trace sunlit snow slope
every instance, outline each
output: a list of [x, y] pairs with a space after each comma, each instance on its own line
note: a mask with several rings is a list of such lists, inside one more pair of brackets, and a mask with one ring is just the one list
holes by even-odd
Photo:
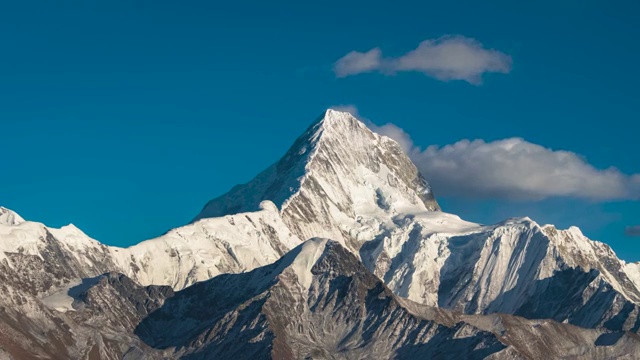
[[91, 239], [71, 224], [58, 230], [25, 220], [9, 210], [0, 207], [0, 284], [45, 299], [87, 278], [114, 271], [124, 274], [142, 285], [167, 285], [177, 290], [224, 273], [242, 273], [274, 262], [288, 251], [307, 239], [319, 237], [335, 240], [351, 251], [396, 294], [417, 302], [472, 313], [509, 313], [531, 318], [549, 318], [582, 326], [637, 331], [640, 326], [640, 265], [621, 262], [607, 245], [587, 239], [578, 229], [558, 230], [551, 226], [541, 226], [528, 218], [512, 219], [490, 226], [467, 222], [454, 215], [441, 212], [428, 183], [395, 141], [375, 133], [348, 113], [328, 110], [299, 137], [283, 158], [246, 184], [236, 186], [227, 193], [209, 202], [191, 224], [170, 231], [162, 236], [128, 248], [109, 247]]

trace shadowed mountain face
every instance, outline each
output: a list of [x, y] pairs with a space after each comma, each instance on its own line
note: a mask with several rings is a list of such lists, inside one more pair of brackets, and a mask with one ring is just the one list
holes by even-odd
[[242, 358], [484, 358], [611, 358], [638, 353], [636, 333], [640, 327], [640, 265], [621, 262], [607, 245], [587, 239], [576, 227], [565, 230], [539, 225], [528, 218], [512, 219], [490, 226], [471, 223], [441, 211], [427, 182], [393, 140], [377, 135], [349, 114], [329, 110], [296, 141], [284, 157], [251, 181], [208, 203], [194, 222], [126, 249], [105, 246], [71, 225], [56, 230], [24, 219], [6, 208], [0, 210], [0, 358], [77, 358], [108, 359], [237, 357]]
[[[640, 340], [637, 335], [623, 332], [612, 333], [576, 327], [547, 320], [533, 321], [506, 315], [463, 315], [409, 301], [396, 296], [349, 251], [336, 242], [323, 239], [312, 239], [296, 247], [275, 263], [241, 274], [224, 274], [176, 293], [167, 286], [140, 286], [123, 274], [111, 273], [89, 279], [68, 289], [74, 309], [59, 314], [41, 307], [46, 317], [19, 317], [12, 321], [7, 311], [1, 316], [2, 334], [14, 334], [13, 342], [6, 338], [0, 338], [4, 353], [17, 359], [36, 357], [48, 359], [84, 358], [97, 359], [208, 359], [212, 358], [269, 359], [329, 358], [338, 359], [366, 358], [519, 359], [570, 356], [583, 359], [619, 358], [640, 352]], [[55, 325], [50, 331], [44, 331], [49, 321]]]
[[[640, 350], [639, 337], [622, 332], [607, 334], [600, 331], [583, 329], [550, 321], [536, 322], [509, 316], [463, 316], [398, 298], [349, 251], [336, 242], [314, 238], [294, 249], [274, 264], [243, 274], [222, 275], [184, 290], [167, 300], [163, 306], [140, 323], [136, 332], [146, 344], [183, 358], [204, 359], [223, 357], [295, 359], [308, 358], [403, 358], [481, 359], [490, 356], [495, 359], [538, 358], [543, 354], [554, 357], [569, 353], [582, 358], [605, 356], [620, 356]], [[561, 335], [563, 340], [547, 343], [550, 338]], [[531, 341], [521, 345], [521, 336], [531, 337]]]
[[[456, 344], [449, 352], [448, 358], [479, 358], [506, 348], [492, 333], [478, 330], [462, 323], [456, 324], [446, 316], [433, 311], [432, 318], [415, 315], [403, 307], [389, 289], [363, 266], [355, 256], [336, 242], [315, 238], [294, 249], [275, 264], [243, 274], [223, 275], [180, 292], [142, 322], [136, 332], [147, 344], [160, 349], [175, 349], [178, 356], [204, 359], [221, 357], [297, 359], [334, 357], [338, 358], [393, 357], [399, 352], [429, 358], [442, 351], [445, 346]], [[467, 332], [464, 337], [457, 338], [463, 331]], [[238, 348], [238, 342], [249, 345]]]
[[473, 314], [508, 313], [535, 319], [548, 318], [590, 328], [603, 327], [613, 330], [638, 330], [639, 309], [638, 304], [639, 294], [637, 286], [632, 280], [634, 273], [626, 271], [624, 262], [619, 261], [607, 245], [587, 239], [576, 228], [561, 232], [550, 226], [540, 226], [529, 219], [514, 219], [492, 226], [461, 227], [456, 220], [431, 216], [430, 218], [407, 221], [399, 227], [381, 235], [361, 248], [359, 254], [365, 264], [397, 294], [417, 302]]

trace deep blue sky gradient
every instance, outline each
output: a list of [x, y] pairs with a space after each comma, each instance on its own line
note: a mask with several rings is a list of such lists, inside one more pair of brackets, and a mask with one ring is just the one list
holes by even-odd
[[[328, 106], [343, 104], [357, 105], [362, 115], [379, 124], [393, 122], [407, 131], [418, 145], [445, 145], [463, 138], [493, 140], [516, 136], [547, 147], [577, 152], [598, 168], [614, 166], [626, 173], [640, 173], [638, 142], [640, 114], [640, 3], [633, 1], [569, 1], [511, 2], [507, 1], [399, 2], [253, 2], [170, 1], [48, 2], [23, 1], [0, 5], [0, 178], [0, 204], [15, 210], [26, 218], [57, 227], [72, 222], [93, 237], [109, 244], [130, 245], [190, 221], [208, 200], [249, 179], [279, 158], [302, 131]], [[330, 66], [350, 50], [365, 51], [378, 46], [390, 57], [415, 48], [421, 40], [459, 33], [513, 56], [513, 70], [509, 75], [490, 74], [479, 87], [463, 82], [442, 82], [417, 73], [403, 73], [392, 76], [371, 73], [336, 80]], [[446, 210], [486, 224], [510, 216], [528, 215], [539, 222], [581, 226], [588, 236], [610, 243], [623, 259], [640, 261], [640, 238], [624, 237], [624, 226], [640, 223], [640, 205], [633, 201], [601, 203], [564, 199], [514, 203], [495, 200], [440, 199]]]

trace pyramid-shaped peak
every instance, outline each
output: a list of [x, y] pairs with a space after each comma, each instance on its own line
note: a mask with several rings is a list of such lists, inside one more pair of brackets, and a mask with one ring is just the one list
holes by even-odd
[[[356, 139], [356, 143], [371, 142], [380, 142], [383, 138], [371, 130], [362, 122], [348, 112], [331, 109], [327, 109], [323, 114], [316, 119], [311, 125], [297, 140], [292, 147], [287, 155], [293, 151], [296, 152], [304, 151], [305, 149], [318, 143], [325, 138], [333, 138], [339, 140], [331, 145], [336, 146], [353, 146], [353, 144], [348, 142]], [[393, 141], [386, 138], [383, 139], [391, 141]]]
[[327, 109], [322, 117], [322, 121], [323, 125], [329, 128], [342, 127], [346, 126], [350, 126], [367, 127], [348, 111], [343, 111], [332, 109]]
[[305, 239], [317, 236], [340, 240], [352, 236], [342, 232], [346, 222], [360, 221], [363, 216], [385, 223], [399, 214], [438, 211], [439, 207], [432, 194], [428, 183], [396, 142], [373, 132], [363, 123], [347, 112], [330, 109], [324, 112], [294, 143], [283, 157], [248, 183], [234, 187], [230, 192], [209, 202], [195, 220], [206, 218], [259, 210], [261, 201], [270, 200], [275, 204], [287, 224], [298, 237]]

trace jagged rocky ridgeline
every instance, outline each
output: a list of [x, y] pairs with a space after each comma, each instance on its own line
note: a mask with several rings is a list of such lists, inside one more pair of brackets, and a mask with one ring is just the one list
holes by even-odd
[[208, 358], [215, 356], [297, 358], [359, 358], [382, 354], [386, 357], [540, 358], [541, 354], [595, 359], [637, 355], [640, 323], [640, 265], [621, 262], [607, 245], [587, 239], [577, 228], [562, 230], [521, 217], [490, 226], [471, 223], [441, 211], [426, 180], [393, 140], [376, 134], [348, 113], [329, 110], [296, 140], [284, 157], [252, 180], [209, 202], [192, 223], [128, 248], [106, 247], [72, 225], [57, 229], [25, 220], [5, 207], [0, 210], [0, 358], [162, 358], [173, 357]]
[[245, 273], [221, 275], [176, 292], [169, 286], [142, 286], [122, 274], [110, 273], [84, 280], [66, 291], [74, 309], [63, 313], [48, 309], [36, 299], [28, 298], [33, 312], [24, 317], [12, 318], [17, 312], [2, 315], [2, 346], [6, 356], [16, 358], [48, 358], [161, 359], [178, 358], [201, 359], [224, 358], [255, 359], [350, 358], [536, 359], [545, 357], [558, 358], [569, 355], [575, 358], [620, 358], [640, 352], [640, 342], [635, 334], [628, 332], [609, 332], [603, 329], [587, 329], [548, 320], [529, 320], [509, 315], [464, 315], [420, 304], [398, 297], [362, 264], [355, 255], [337, 242], [325, 239], [311, 239], [293, 249], [276, 262]]

